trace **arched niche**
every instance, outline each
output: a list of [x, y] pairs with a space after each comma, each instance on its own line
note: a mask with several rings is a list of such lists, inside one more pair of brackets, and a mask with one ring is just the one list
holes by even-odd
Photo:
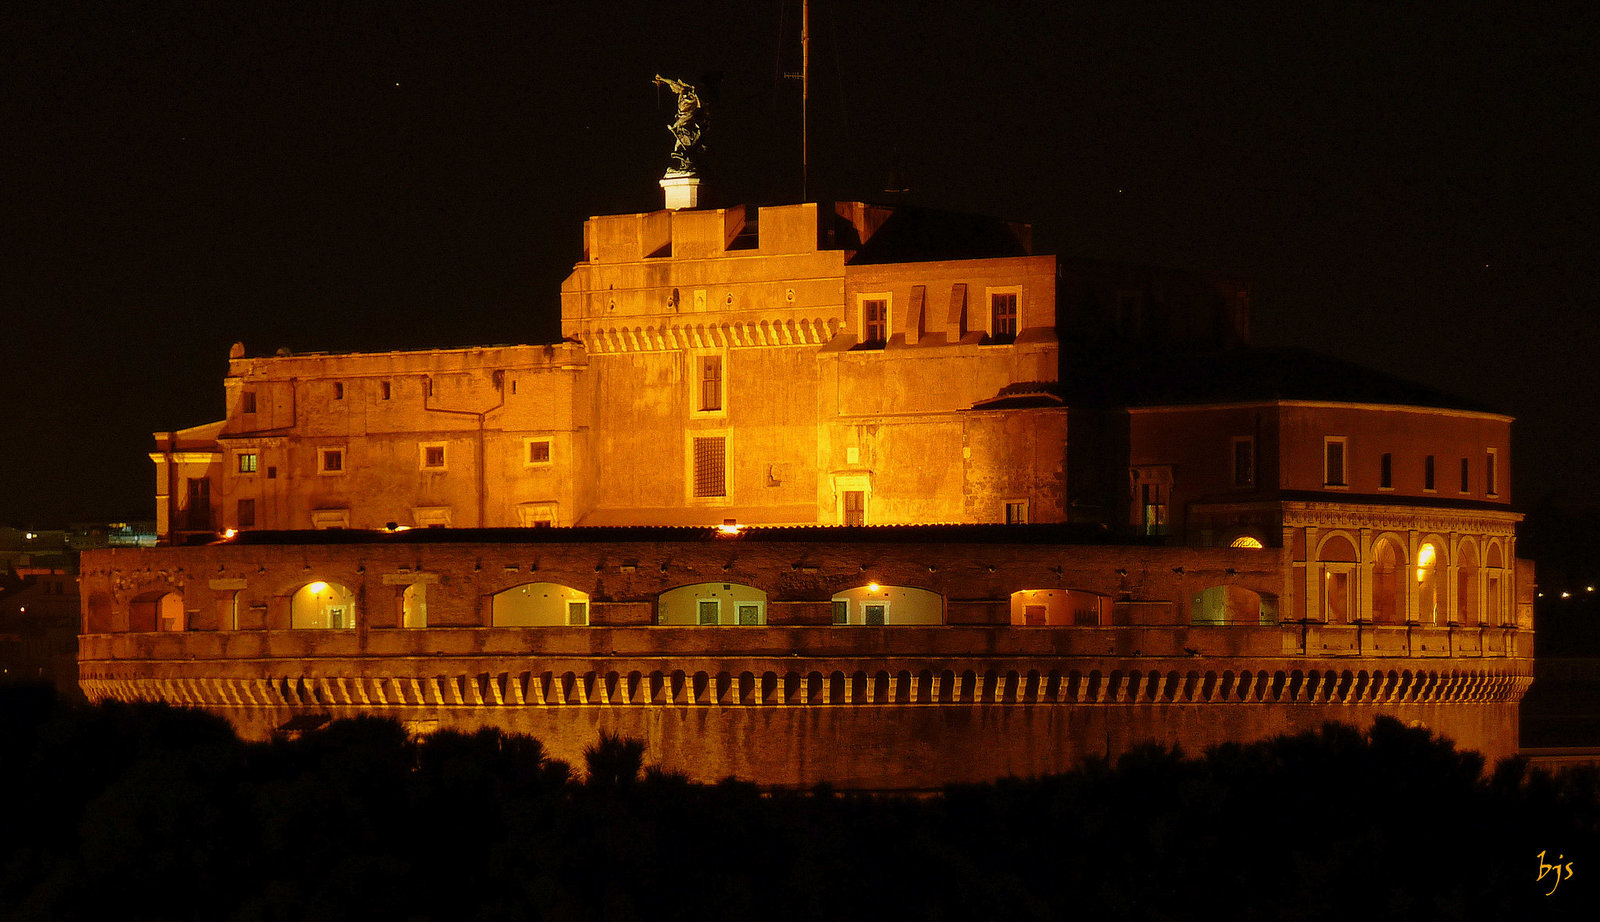
[[1322, 613], [1324, 620], [1333, 623], [1345, 623], [1353, 620], [1356, 609], [1355, 590], [1357, 553], [1354, 543], [1346, 535], [1332, 534], [1321, 543], [1318, 552], [1318, 559], [1322, 564]]
[[936, 625], [944, 623], [944, 598], [936, 592], [913, 587], [870, 584], [838, 592], [832, 598], [835, 624], [874, 626], [911, 625]]
[[1010, 598], [1010, 623], [1015, 626], [1097, 626], [1110, 624], [1111, 597], [1079, 590], [1057, 589], [1031, 589], [1014, 592]]
[[687, 626], [753, 626], [766, 624], [767, 592], [755, 587], [736, 583], [710, 582], [681, 586], [661, 593], [657, 600], [657, 624]]
[[355, 627], [356, 608], [354, 595], [347, 587], [318, 579], [303, 586], [290, 596], [290, 628], [295, 629], [351, 629]]
[[1480, 609], [1480, 569], [1476, 543], [1466, 539], [1458, 548], [1457, 563], [1456, 598], [1456, 615], [1454, 620], [1464, 625], [1475, 625], [1481, 622]]
[[1404, 620], [1405, 609], [1407, 568], [1403, 564], [1405, 557], [1396, 541], [1386, 536], [1377, 540], [1373, 546], [1373, 580], [1372, 621], [1382, 623], [1398, 623]]
[[554, 626], [587, 625], [589, 621], [589, 594], [561, 584], [549, 582], [533, 582], [511, 587], [491, 596], [491, 624], [497, 627]]
[[1443, 575], [1446, 571], [1446, 563], [1442, 542], [1430, 538], [1419, 545], [1415, 565], [1418, 607], [1416, 620], [1424, 624], [1444, 623], [1447, 619], [1447, 600], [1445, 593]]

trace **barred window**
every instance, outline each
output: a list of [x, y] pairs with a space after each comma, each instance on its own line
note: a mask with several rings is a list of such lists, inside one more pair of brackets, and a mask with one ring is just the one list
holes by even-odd
[[721, 497], [726, 495], [726, 438], [720, 437], [695, 437], [694, 442], [694, 496], [699, 497]]

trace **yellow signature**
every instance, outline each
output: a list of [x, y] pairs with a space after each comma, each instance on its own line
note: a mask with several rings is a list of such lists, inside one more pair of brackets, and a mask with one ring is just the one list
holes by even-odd
[[1538, 853], [1539, 867], [1539, 874], [1536, 882], [1544, 880], [1548, 876], [1554, 877], [1551, 889], [1547, 892], [1547, 896], [1553, 895], [1561, 882], [1570, 879], [1573, 875], [1573, 862], [1567, 862], [1563, 864], [1564, 855], [1558, 854], [1554, 864], [1546, 863], [1546, 851], [1542, 850]]

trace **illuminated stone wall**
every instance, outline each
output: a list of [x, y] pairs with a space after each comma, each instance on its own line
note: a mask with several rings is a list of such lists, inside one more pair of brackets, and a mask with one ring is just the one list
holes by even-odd
[[[733, 773], [762, 782], [807, 785], [822, 780], [864, 787], [930, 787], [946, 781], [1045, 772], [1152, 738], [1196, 751], [1214, 743], [1312, 727], [1329, 718], [1364, 724], [1380, 712], [1416, 721], [1497, 756], [1516, 749], [1516, 702], [1531, 679], [1530, 624], [1421, 629], [1378, 638], [1367, 626], [1288, 623], [1193, 624], [1189, 599], [1215, 586], [1269, 599], [1281, 581], [1284, 554], [1259, 551], [1059, 544], [1041, 533], [1008, 542], [984, 532], [943, 531], [944, 541], [871, 529], [846, 542], [757, 530], [735, 538], [643, 530], [631, 540], [540, 531], [541, 540], [443, 541], [418, 532], [321, 543], [227, 544], [188, 548], [96, 550], [84, 555], [83, 687], [90, 696], [195, 704], [225, 715], [249, 736], [265, 736], [295, 716], [377, 713], [399, 717], [418, 729], [491, 725], [538, 734], [561, 757], [576, 760], [601, 728], [646, 737], [653, 757], [705, 781]], [[764, 626], [657, 626], [658, 599], [678, 586], [721, 582], [757, 590], [765, 600]], [[830, 600], [843, 589], [865, 594], [870, 586], [915, 588], [939, 594], [945, 610], [942, 625], [833, 626]], [[587, 596], [589, 626], [490, 627], [495, 595], [528, 583], [564, 585]], [[1012, 593], [1066, 587], [1107, 598], [1102, 623], [1047, 628], [1011, 625]], [[352, 628], [291, 629], [292, 598], [314, 583], [326, 583], [354, 598]], [[135, 623], [136, 600], [173, 594], [182, 598], [186, 631]], [[399, 628], [401, 597], [416, 583], [427, 584], [427, 628]]]

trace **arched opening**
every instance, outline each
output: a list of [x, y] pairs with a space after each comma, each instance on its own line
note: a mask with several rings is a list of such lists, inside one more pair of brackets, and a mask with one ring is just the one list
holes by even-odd
[[1079, 590], [1053, 589], [1015, 591], [1010, 598], [1010, 623], [1016, 626], [1096, 626], [1110, 623], [1111, 598], [1106, 596]]
[[943, 597], [932, 591], [911, 587], [872, 584], [838, 592], [832, 598], [835, 612], [834, 623], [844, 625], [883, 626], [906, 625], [936, 625], [944, 623]]
[[1255, 536], [1246, 534], [1235, 537], [1229, 543], [1229, 548], [1248, 549], [1265, 549], [1264, 542], [1259, 538]]
[[1426, 541], [1418, 549], [1415, 571], [1417, 585], [1418, 615], [1416, 620], [1425, 624], [1442, 623], [1445, 605], [1439, 573], [1444, 563], [1443, 555], [1438, 545], [1431, 541]]
[[1397, 623], [1403, 621], [1405, 596], [1405, 569], [1401, 564], [1403, 557], [1398, 547], [1391, 539], [1383, 538], [1374, 545], [1373, 589], [1373, 618], [1374, 622]]
[[400, 596], [400, 627], [405, 628], [422, 628], [427, 626], [427, 583], [417, 582], [406, 586]]
[[156, 590], [138, 595], [129, 603], [129, 632], [184, 631], [187, 627], [182, 595], [176, 591], [166, 590]]
[[1356, 551], [1350, 540], [1342, 535], [1331, 535], [1322, 545], [1318, 556], [1323, 565], [1323, 599], [1322, 612], [1324, 620], [1333, 623], [1350, 622], [1356, 609], [1354, 598]]
[[1464, 542], [1459, 549], [1456, 586], [1456, 604], [1457, 612], [1455, 620], [1464, 625], [1477, 625], [1480, 620], [1479, 593], [1479, 571], [1477, 550], [1473, 544]]
[[345, 586], [318, 580], [307, 584], [292, 594], [290, 601], [290, 626], [294, 629], [350, 629], [355, 627], [355, 595]]
[[657, 601], [657, 623], [663, 625], [696, 626], [756, 626], [765, 624], [767, 594], [761, 589], [743, 584], [715, 582], [686, 585], [661, 593]]
[[548, 582], [534, 582], [511, 587], [491, 596], [491, 624], [496, 627], [523, 626], [580, 626], [589, 624], [589, 594], [564, 585]]
[[1191, 600], [1191, 623], [1197, 625], [1251, 624], [1255, 625], [1276, 623], [1276, 599], [1243, 587], [1235, 586], [1214, 586], [1194, 595]]
[[1488, 549], [1485, 562], [1485, 602], [1483, 611], [1486, 623], [1498, 625], [1506, 622], [1504, 592], [1505, 580], [1500, 547], [1498, 543], [1491, 543]]

